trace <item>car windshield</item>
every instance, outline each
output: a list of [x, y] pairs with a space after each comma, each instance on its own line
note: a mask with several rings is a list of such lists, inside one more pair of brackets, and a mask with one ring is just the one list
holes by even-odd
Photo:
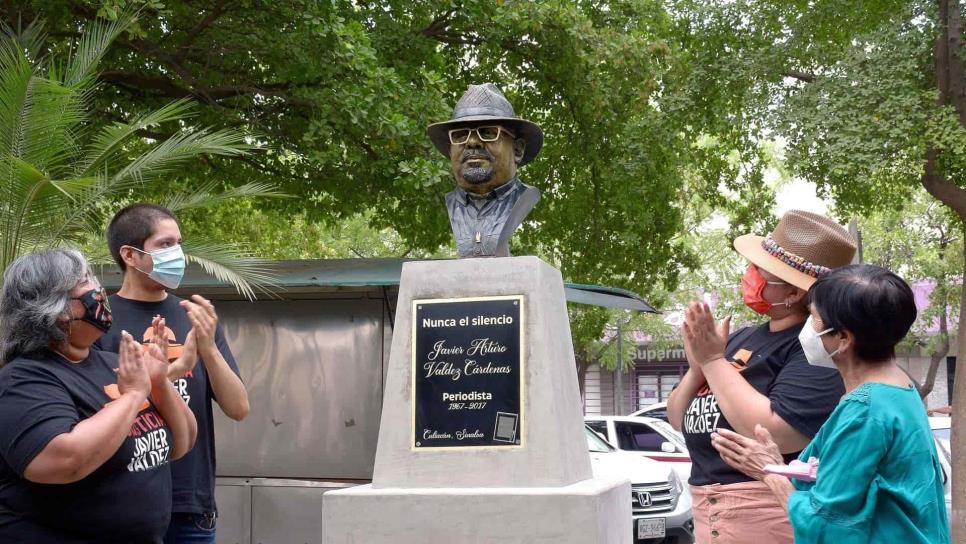
[[614, 450], [611, 446], [589, 427], [585, 426], [585, 432], [587, 439], [589, 452], [601, 453], [610, 452]]
[[684, 441], [680, 435], [675, 431], [671, 425], [662, 421], [654, 421], [649, 423], [650, 425], [658, 430], [674, 444], [683, 450], [687, 449]]

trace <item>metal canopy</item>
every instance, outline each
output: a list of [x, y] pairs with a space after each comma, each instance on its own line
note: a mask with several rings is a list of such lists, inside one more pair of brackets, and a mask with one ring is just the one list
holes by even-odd
[[[303, 295], [322, 292], [379, 289], [391, 288], [399, 285], [403, 263], [410, 261], [406, 259], [385, 258], [381, 259], [336, 259], [271, 261], [270, 265], [277, 275], [276, 284], [281, 288], [280, 297], [285, 298], [290, 294]], [[655, 308], [638, 295], [628, 290], [596, 285], [565, 283], [565, 295], [568, 302], [654, 313], [659, 313]], [[206, 273], [196, 264], [191, 264], [187, 269], [184, 280], [176, 293], [180, 295], [193, 293], [231, 295], [235, 291], [230, 285]], [[106, 288], [113, 290], [119, 289], [122, 281], [122, 275], [115, 265], [102, 265], [94, 270]]]
[[565, 283], [565, 290], [567, 301], [610, 308], [618, 308], [643, 312], [656, 313], [661, 313], [641, 297], [632, 291], [616, 288], [596, 285]]

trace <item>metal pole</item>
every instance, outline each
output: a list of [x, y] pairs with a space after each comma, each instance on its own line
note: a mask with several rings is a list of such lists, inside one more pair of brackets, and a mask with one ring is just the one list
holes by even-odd
[[854, 217], [850, 222], [848, 231], [855, 241], [857, 246], [857, 250], [853, 258], [852, 264], [860, 264], [864, 262], [862, 238], [861, 232], [858, 226], [857, 220]]
[[616, 373], [617, 389], [615, 397], [616, 404], [615, 411], [615, 415], [624, 415], [623, 369], [622, 360], [622, 319], [619, 315], [617, 322], [617, 334], [616, 343], [617, 353], [616, 360], [617, 366]]

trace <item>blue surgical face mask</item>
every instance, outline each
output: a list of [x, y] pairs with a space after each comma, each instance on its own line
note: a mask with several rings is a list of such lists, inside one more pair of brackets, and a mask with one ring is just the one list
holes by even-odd
[[[151, 272], [146, 274], [152, 279], [169, 289], [176, 289], [180, 284], [184, 275], [186, 264], [185, 256], [180, 245], [176, 245], [167, 248], [161, 249], [151, 252], [146, 252], [136, 248], [133, 248], [140, 252], [151, 256], [153, 264]], [[136, 269], [143, 273], [143, 270]]]

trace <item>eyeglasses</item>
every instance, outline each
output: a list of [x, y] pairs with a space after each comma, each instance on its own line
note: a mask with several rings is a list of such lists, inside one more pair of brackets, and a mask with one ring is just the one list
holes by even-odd
[[501, 133], [505, 133], [511, 138], [515, 139], [515, 137], [511, 132], [500, 126], [481, 126], [472, 128], [458, 128], [449, 130], [448, 132], [450, 143], [456, 145], [461, 145], [467, 143], [472, 133], [475, 132], [479, 140], [483, 142], [493, 142], [500, 138]]

